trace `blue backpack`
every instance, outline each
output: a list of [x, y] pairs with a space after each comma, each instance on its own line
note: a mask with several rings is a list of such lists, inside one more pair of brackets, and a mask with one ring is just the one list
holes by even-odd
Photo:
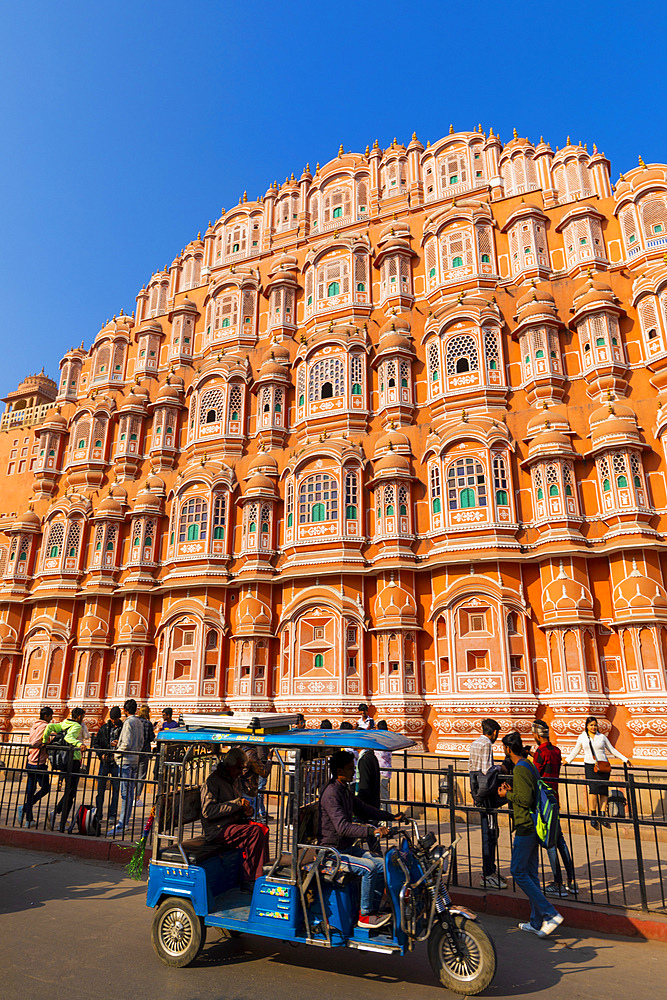
[[532, 770], [537, 777], [537, 782], [535, 800], [535, 808], [531, 813], [537, 837], [541, 844], [548, 849], [554, 847], [557, 841], [560, 827], [558, 802], [554, 791], [539, 775], [534, 766], [525, 760], [520, 760], [516, 766], [523, 765]]

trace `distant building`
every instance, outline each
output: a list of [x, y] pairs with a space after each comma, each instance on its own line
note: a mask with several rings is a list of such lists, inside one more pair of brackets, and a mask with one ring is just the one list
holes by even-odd
[[95, 723], [128, 696], [179, 709], [303, 710], [309, 719], [354, 717], [359, 701], [431, 749], [464, 754], [484, 715], [526, 732], [535, 714], [547, 717], [561, 746], [571, 745], [587, 714], [597, 714], [625, 752], [648, 759], [667, 758], [667, 593], [665, 589], [667, 370], [667, 165], [639, 165], [612, 189], [605, 155], [570, 143], [558, 150], [516, 137], [506, 144], [480, 130], [448, 135], [426, 148], [417, 140], [339, 157], [228, 211], [140, 290], [134, 316], [119, 315], [101, 329], [90, 348], [71, 349], [62, 359], [59, 390], [44, 375], [32, 376], [9, 396], [0, 428], [0, 721], [6, 731], [25, 731], [41, 705], [82, 704]]

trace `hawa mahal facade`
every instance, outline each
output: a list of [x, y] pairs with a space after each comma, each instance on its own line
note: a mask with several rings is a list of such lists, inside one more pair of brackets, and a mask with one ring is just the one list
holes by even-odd
[[547, 718], [560, 745], [571, 746], [589, 712], [627, 755], [647, 759], [667, 759], [667, 480], [667, 166], [641, 162], [613, 187], [605, 154], [569, 142], [561, 149], [515, 137], [505, 144], [479, 127], [424, 146], [418, 140], [339, 156], [225, 212], [140, 290], [133, 315], [119, 314], [92, 341], [64, 353], [58, 385], [40, 373], [8, 395], [0, 429], [0, 724], [5, 733], [24, 733], [44, 702], [61, 711], [81, 703], [93, 727], [128, 696], [180, 710], [303, 710], [309, 721], [354, 717], [359, 701], [431, 750], [463, 755], [487, 714], [526, 733], [535, 714]]

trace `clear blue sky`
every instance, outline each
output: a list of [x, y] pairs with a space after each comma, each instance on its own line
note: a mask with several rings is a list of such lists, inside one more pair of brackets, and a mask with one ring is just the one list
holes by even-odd
[[562, 146], [566, 137], [596, 144], [612, 159], [612, 178], [636, 165], [639, 152], [646, 161], [667, 161], [665, 118], [664, 3], [427, 3], [423, 0], [364, 2], [224, 2], [25, 0], [3, 6], [0, 72], [0, 181], [4, 195], [0, 221], [0, 343], [2, 347], [1, 395], [42, 365], [56, 379], [60, 356], [73, 344], [90, 344], [103, 322], [122, 308], [131, 312], [140, 286], [244, 192], [263, 195], [271, 181], [336, 156], [339, 145], [357, 151], [374, 142], [408, 141], [414, 129], [422, 141], [435, 140], [449, 130], [493, 126], [506, 141], [515, 125], [520, 135]]

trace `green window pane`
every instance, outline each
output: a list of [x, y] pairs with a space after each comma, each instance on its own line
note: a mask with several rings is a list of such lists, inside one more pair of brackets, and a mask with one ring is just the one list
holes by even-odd
[[338, 281], [334, 281], [329, 283], [327, 291], [327, 296], [330, 297], [340, 294], [340, 285]]
[[441, 502], [440, 498], [437, 498], [433, 500], [433, 513], [440, 513], [441, 511]]
[[357, 507], [353, 505], [348, 505], [346, 508], [346, 519], [357, 519]]
[[556, 484], [552, 484], [549, 488], [549, 496], [552, 497], [558, 497], [559, 495], [559, 489], [557, 485]]
[[503, 506], [508, 506], [508, 495], [507, 491], [503, 490], [496, 490], [496, 504]]
[[476, 506], [474, 489], [469, 488], [462, 489], [459, 494], [460, 504], [460, 509], [471, 508]]
[[187, 541], [195, 541], [199, 540], [199, 525], [195, 523], [188, 525], [187, 534]]

